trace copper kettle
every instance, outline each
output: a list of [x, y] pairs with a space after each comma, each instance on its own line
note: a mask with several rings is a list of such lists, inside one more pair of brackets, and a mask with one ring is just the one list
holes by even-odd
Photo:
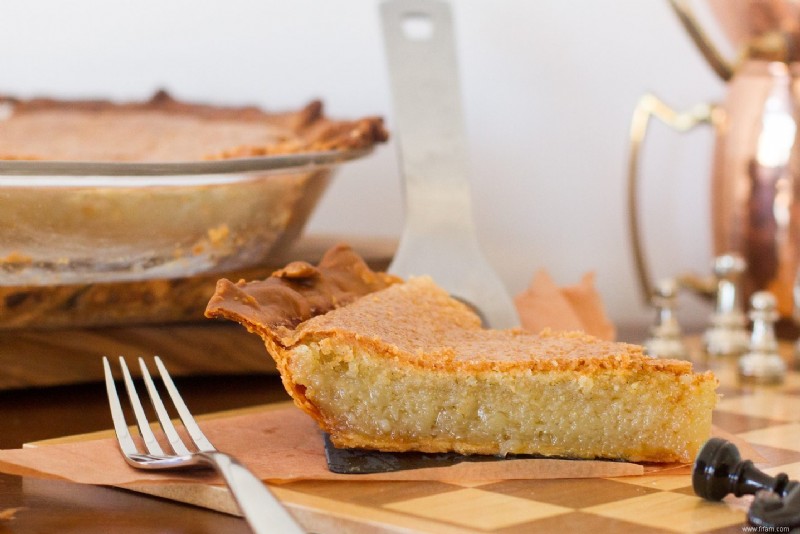
[[[652, 94], [645, 94], [638, 103], [631, 123], [628, 175], [628, 202], [632, 245], [640, 283], [645, 295], [651, 295], [653, 286], [644, 256], [638, 221], [638, 180], [639, 154], [650, 120], [654, 116], [679, 131], [688, 131], [703, 123], [714, 128], [715, 138], [711, 182], [711, 209], [714, 255], [737, 253], [745, 258], [748, 266], [742, 280], [745, 303], [754, 291], [767, 290], [776, 295], [780, 316], [789, 325], [795, 308], [793, 294], [800, 256], [800, 140], [797, 132], [800, 119], [800, 2], [789, 0], [708, 0], [708, 7], [725, 35], [738, 50], [736, 61], [727, 61], [707, 36], [686, 0], [668, 0], [684, 27], [712, 68], [727, 83], [727, 95], [721, 103], [702, 104], [684, 112], [675, 111]], [[712, 286], [690, 275], [680, 277], [684, 284], [710, 295]]]

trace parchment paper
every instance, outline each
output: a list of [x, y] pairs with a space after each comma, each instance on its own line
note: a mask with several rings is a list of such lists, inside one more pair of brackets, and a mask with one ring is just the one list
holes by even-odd
[[[579, 478], [631, 476], [661, 472], [668, 474], [687, 474], [691, 466], [679, 464], [657, 464], [643, 465], [625, 462], [546, 459], [512, 459], [494, 462], [466, 462], [446, 467], [420, 469], [368, 475], [337, 475], [327, 470], [321, 433], [314, 421], [293, 405], [282, 403], [261, 408], [241, 414], [234, 412], [200, 420], [201, 427], [218, 449], [234, 455], [263, 480], [278, 482], [306, 479], [321, 480], [449, 480], [472, 481], [523, 479]], [[114, 437], [77, 436], [48, 443], [32, 444], [21, 449], [0, 451], [0, 471], [18, 475], [67, 480], [80, 483], [118, 486], [183, 482], [222, 484], [221, 480], [209, 471], [144, 472], [125, 464]], [[754, 458], [757, 462], [759, 457], [747, 444], [734, 440], [745, 457]], [[728, 439], [732, 437], [714, 432]]]
[[534, 276], [528, 288], [515, 297], [515, 304], [520, 317], [521, 324], [524, 329], [536, 333], [546, 328], [571, 331], [580, 330], [605, 340], [614, 340], [616, 333], [614, 325], [607, 315], [601, 298], [594, 286], [594, 273], [586, 273], [578, 283], [571, 286], [559, 287], [545, 270], [540, 270]]

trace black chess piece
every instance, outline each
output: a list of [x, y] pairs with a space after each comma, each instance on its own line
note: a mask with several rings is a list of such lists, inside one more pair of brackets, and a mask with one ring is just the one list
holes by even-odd
[[748, 515], [749, 522], [754, 525], [769, 528], [776, 532], [779, 528], [786, 532], [790, 529], [792, 534], [800, 532], [800, 485], [796, 485], [782, 498], [773, 493], [767, 492], [759, 492], [751, 505]]
[[756, 495], [748, 514], [748, 519], [751, 524], [765, 527], [800, 528], [800, 482], [790, 480], [784, 472], [773, 477], [757, 469], [751, 460], [742, 460], [739, 452], [735, 445], [723, 439], [711, 438], [703, 447], [696, 458], [692, 474], [692, 483], [695, 494], [709, 500], [718, 501], [731, 493], [738, 497], [745, 495]]
[[735, 445], [721, 438], [710, 438], [703, 447], [696, 458], [692, 475], [692, 485], [696, 494], [708, 500], [718, 501], [731, 493], [738, 497], [743, 495], [754, 494], [759, 491], [766, 490], [774, 493], [783, 498], [792, 488], [800, 485], [797, 481], [790, 481], [788, 475], [782, 473], [773, 477], [757, 469], [751, 460], [742, 460], [739, 452]]

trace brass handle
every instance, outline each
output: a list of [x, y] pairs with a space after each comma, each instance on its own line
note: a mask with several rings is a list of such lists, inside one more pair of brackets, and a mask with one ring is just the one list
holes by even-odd
[[[685, 112], [676, 112], [652, 93], [646, 93], [639, 100], [634, 111], [630, 128], [628, 170], [628, 210], [630, 237], [640, 287], [645, 301], [649, 302], [653, 293], [652, 279], [644, 254], [638, 218], [638, 195], [640, 151], [650, 122], [650, 118], [654, 116], [678, 132], [687, 132], [699, 124], [716, 124], [720, 111], [714, 104], [700, 104]], [[705, 293], [706, 282], [698, 280], [690, 275], [680, 276], [681, 286], [690, 287], [700, 293]]]
[[723, 81], [727, 81], [731, 79], [734, 73], [734, 66], [728, 61], [723, 56], [702, 29], [688, 3], [686, 0], [669, 0], [670, 5], [677, 15], [684, 28], [700, 51], [712, 68]]

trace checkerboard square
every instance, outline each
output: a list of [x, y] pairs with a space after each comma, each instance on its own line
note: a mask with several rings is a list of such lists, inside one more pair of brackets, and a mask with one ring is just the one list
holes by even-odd
[[769, 419], [776, 421], [791, 422], [800, 422], [800, 397], [794, 397], [784, 396], [770, 390], [760, 390], [753, 394], [727, 399], [723, 398], [715, 408], [719, 411], [730, 412]]
[[306, 494], [332, 499], [337, 501], [369, 506], [380, 505], [396, 501], [400, 501], [415, 497], [422, 497], [460, 490], [459, 486], [433, 481], [366, 481], [355, 484], [344, 485], [338, 482], [326, 481], [303, 480], [284, 484], [283, 487]]
[[624, 478], [638, 479], [643, 477], [621, 477], [615, 480], [605, 479], [559, 479], [530, 481], [524, 480], [510, 480], [480, 487], [485, 491], [492, 491], [506, 495], [562, 506], [583, 508], [617, 500], [625, 499], [645, 494], [657, 490], [629, 484], [625, 484], [620, 481]]
[[762, 429], [738, 434], [738, 436], [753, 444], [759, 444], [777, 448], [800, 451], [800, 423], [793, 423], [789, 424], [779, 425]]
[[427, 518], [443, 521], [462, 526], [487, 530], [498, 529], [570, 512], [569, 508], [529, 500], [474, 488], [470, 488], [387, 504], [385, 508]]
[[744, 522], [746, 518], [746, 509], [741, 509], [737, 502], [730, 506], [727, 502], [715, 503], [705, 501], [700, 498], [679, 493], [664, 491], [584, 509], [582, 511], [616, 519], [627, 521], [653, 528], [665, 529], [675, 532], [702, 532]]
[[781, 423], [781, 421], [776, 421], [760, 417], [746, 415], [730, 412], [714, 411], [712, 417], [712, 422], [715, 426], [733, 434], [755, 430], [768, 427], [768, 426]]
[[655, 490], [674, 490], [691, 486], [691, 475], [655, 475], [649, 475], [633, 477], [621, 477], [613, 479], [622, 483], [639, 486]]
[[672, 534], [671, 531], [641, 525], [618, 519], [586, 513], [579, 511], [558, 515], [503, 529], [493, 530], [492, 534], [548, 533], [625, 533], [648, 534]]
[[762, 468], [794, 463], [800, 461], [800, 451], [773, 447], [761, 444], [750, 443], [753, 448], [765, 461], [757, 462]]
[[795, 463], [782, 465], [769, 468], [762, 470], [765, 472], [773, 476], [774, 476], [780, 473], [786, 473], [790, 479], [795, 480], [800, 480], [800, 461]]

